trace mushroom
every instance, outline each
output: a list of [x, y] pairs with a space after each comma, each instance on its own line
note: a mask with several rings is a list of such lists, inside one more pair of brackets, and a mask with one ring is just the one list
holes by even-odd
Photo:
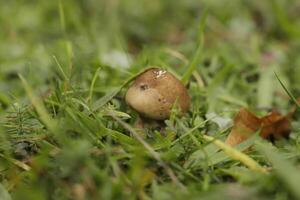
[[190, 104], [190, 98], [187, 91], [185, 87], [175, 76], [168, 72], [162, 69], [156, 68], [151, 68], [146, 70], [136, 78], [132, 85], [128, 88], [125, 99], [128, 105], [138, 112], [140, 115], [149, 119], [158, 120], [164, 120], [169, 118], [173, 105], [176, 104], [180, 109], [182, 113], [188, 111]]

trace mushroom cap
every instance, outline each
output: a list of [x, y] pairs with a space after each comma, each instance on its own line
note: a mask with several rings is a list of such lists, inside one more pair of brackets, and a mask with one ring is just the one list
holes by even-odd
[[169, 118], [171, 109], [175, 103], [180, 108], [182, 112], [186, 112], [190, 106], [190, 98], [187, 91], [185, 87], [175, 76], [168, 72], [162, 69], [156, 68], [150, 68], [138, 76], [128, 90], [125, 99], [128, 105], [130, 106], [144, 117], [157, 120], [163, 120]]

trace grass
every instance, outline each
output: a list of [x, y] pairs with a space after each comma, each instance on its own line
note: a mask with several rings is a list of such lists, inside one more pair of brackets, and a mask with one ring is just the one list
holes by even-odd
[[[148, 1], [144, 0], [84, 1], [58, 0], [0, 1], [0, 196], [0, 200], [87, 199], [218, 199], [300, 199], [298, 188], [300, 164], [300, 125], [298, 113], [292, 120], [292, 130], [289, 139], [279, 140], [272, 144], [255, 136], [234, 148], [227, 146], [223, 142], [230, 131], [230, 125], [235, 114], [243, 106], [262, 116], [275, 107], [284, 114], [290, 112], [300, 95], [299, 84], [300, 65], [299, 8], [298, 0], [250, 1], [191, 0], [187, 1], [159, 0]], [[163, 130], [152, 126], [139, 130], [133, 128], [138, 115], [125, 104], [124, 97], [127, 86], [141, 71], [152, 66], [158, 66], [170, 71], [187, 85], [193, 106], [185, 116], [178, 116], [175, 109]]]

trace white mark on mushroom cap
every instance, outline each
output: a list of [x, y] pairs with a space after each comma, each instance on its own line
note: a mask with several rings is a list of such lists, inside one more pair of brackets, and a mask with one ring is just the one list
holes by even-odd
[[152, 72], [157, 76], [154, 78], [159, 78], [166, 74], [167, 71], [163, 70], [156, 70]]

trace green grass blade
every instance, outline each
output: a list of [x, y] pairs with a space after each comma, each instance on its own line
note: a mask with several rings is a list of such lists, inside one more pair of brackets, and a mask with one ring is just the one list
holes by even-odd
[[26, 79], [21, 75], [19, 75], [19, 77], [21, 80], [28, 96], [32, 104], [36, 110], [41, 120], [44, 124], [49, 130], [50, 132], [55, 133], [56, 131], [56, 127], [55, 123], [48, 113], [41, 99], [34, 95], [33, 89], [31, 87], [28, 83]]
[[290, 191], [296, 199], [300, 199], [300, 192], [299, 188], [300, 178], [300, 170], [295, 167], [292, 163], [285, 159], [278, 153], [277, 149], [273, 147], [269, 144], [260, 142], [257, 142], [256, 146], [259, 151], [268, 159], [274, 168], [274, 172], [285, 184]]
[[8, 192], [0, 182], [0, 199], [3, 200], [11, 200], [11, 197], [9, 193]]
[[62, 0], [59, 0], [58, 5], [60, 19], [60, 23], [62, 31], [65, 33], [66, 29], [66, 25], [65, 18], [64, 8], [63, 5]]
[[26, 171], [32, 170], [30, 169], [32, 168], [28, 165], [20, 161], [10, 157], [5, 156], [5, 155], [0, 153], [0, 158], [1, 156], [4, 160], [5, 159], [10, 162], [22, 169]]
[[297, 106], [299, 110], [300, 109], [300, 105], [296, 98], [294, 97], [292, 93], [288, 90], [284, 84], [280, 79], [276, 72], [274, 72], [276, 77], [280, 84], [288, 95]]
[[207, 135], [203, 135], [203, 137], [206, 141], [211, 142], [217, 146], [221, 149], [229, 156], [233, 159], [236, 160], [240, 161], [242, 163], [250, 169], [257, 172], [265, 173], [268, 172], [253, 159], [244, 153], [241, 152], [230, 146], [219, 140]]
[[101, 69], [101, 67], [99, 67], [96, 71], [93, 77], [90, 87], [88, 99], [89, 100], [91, 101], [92, 99], [94, 88], [98, 75]]
[[197, 49], [193, 58], [189, 65], [188, 64], [187, 70], [183, 76], [181, 80], [185, 85], [187, 84], [189, 80], [197, 66], [201, 58], [201, 54], [203, 49], [204, 41], [204, 35], [205, 27], [207, 16], [207, 10], [205, 10], [200, 22], [199, 35], [199, 43]]

